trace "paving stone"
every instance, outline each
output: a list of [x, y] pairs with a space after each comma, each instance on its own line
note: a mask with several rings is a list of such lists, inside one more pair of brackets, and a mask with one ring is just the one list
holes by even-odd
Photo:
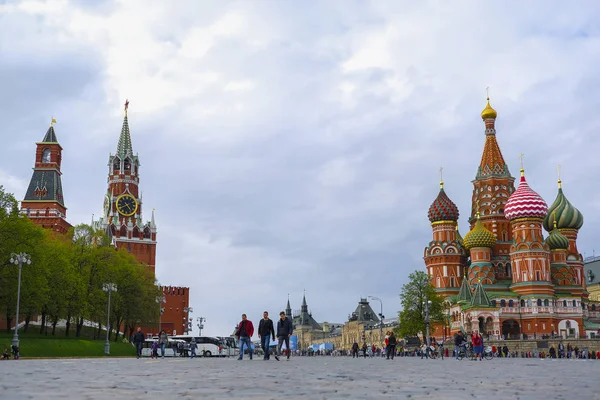
[[381, 358], [355, 359], [344, 357], [294, 357], [289, 361], [277, 361], [222, 359], [71, 359], [0, 361], [0, 399], [146, 399], [187, 398], [263, 400], [274, 399], [280, 400], [284, 395], [286, 400], [305, 399], [438, 399], [449, 400], [470, 398], [531, 400], [568, 399], [600, 399], [600, 383], [597, 379], [597, 373], [600, 369], [600, 360], [500, 359], [478, 361], [446, 359], [431, 360], [408, 357], [389, 361]]

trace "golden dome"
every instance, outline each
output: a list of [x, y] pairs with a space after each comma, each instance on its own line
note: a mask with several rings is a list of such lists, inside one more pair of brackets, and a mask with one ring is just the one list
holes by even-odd
[[496, 119], [497, 116], [497, 112], [491, 106], [489, 100], [489, 96], [487, 99], [487, 104], [485, 108], [481, 113], [482, 119]]

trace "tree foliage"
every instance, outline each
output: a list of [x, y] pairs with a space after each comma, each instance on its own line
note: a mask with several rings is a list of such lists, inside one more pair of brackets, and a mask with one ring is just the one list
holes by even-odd
[[417, 270], [409, 275], [409, 282], [403, 285], [400, 295], [402, 310], [399, 314], [400, 322], [398, 333], [401, 337], [413, 337], [421, 334], [425, 336], [426, 329], [425, 318], [425, 307], [424, 302], [429, 301], [433, 302], [429, 306], [429, 312], [430, 324], [437, 323], [441, 323], [444, 321], [443, 310], [443, 298], [436, 293], [435, 289], [431, 283], [430, 278], [425, 272]]
[[41, 333], [48, 332], [49, 325], [53, 335], [58, 321], [67, 320], [66, 336], [73, 332], [70, 326], [75, 326], [74, 334], [79, 337], [84, 321], [94, 322], [101, 326], [107, 317], [107, 293], [101, 289], [105, 283], [116, 283], [118, 291], [111, 294], [111, 326], [125, 328], [145, 321], [158, 320], [158, 307], [152, 307], [159, 292], [152, 273], [125, 250], [117, 250], [110, 245], [110, 241], [105, 234], [88, 225], [77, 225], [65, 236], [41, 228], [19, 213], [17, 200], [0, 185], [0, 315], [4, 315], [10, 327], [16, 311], [18, 267], [9, 262], [12, 253], [27, 252], [31, 257], [31, 264], [23, 265], [21, 278], [20, 321], [25, 321], [26, 330], [32, 317], [42, 315]]

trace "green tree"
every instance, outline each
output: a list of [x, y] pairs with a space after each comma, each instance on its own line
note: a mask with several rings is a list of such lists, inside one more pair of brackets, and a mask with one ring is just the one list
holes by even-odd
[[430, 324], [439, 323], [443, 323], [444, 319], [443, 314], [443, 300], [441, 296], [437, 295], [428, 275], [425, 272], [417, 270], [409, 275], [409, 282], [403, 285], [400, 297], [403, 310], [399, 313], [400, 323], [398, 330], [399, 337], [405, 337], [416, 336], [419, 334], [425, 335], [426, 330], [425, 319], [425, 310], [424, 301], [430, 301], [433, 303], [429, 306]]

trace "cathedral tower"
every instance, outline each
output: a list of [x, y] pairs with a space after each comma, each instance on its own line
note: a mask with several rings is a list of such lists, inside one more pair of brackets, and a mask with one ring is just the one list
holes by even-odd
[[476, 213], [480, 212], [480, 219], [483, 226], [494, 234], [497, 240], [490, 253], [491, 257], [490, 262], [493, 268], [497, 279], [503, 280], [510, 279], [511, 270], [509, 256], [509, 251], [512, 240], [512, 233], [510, 224], [504, 215], [505, 205], [509, 197], [514, 191], [514, 179], [511, 175], [500, 150], [496, 136], [495, 124], [498, 113], [492, 108], [488, 97], [486, 106], [481, 114], [485, 127], [485, 144], [476, 177], [472, 182], [473, 188], [471, 215], [469, 220], [472, 230], [478, 220]]
[[61, 180], [62, 147], [58, 142], [54, 127], [56, 120], [52, 117], [52, 121], [42, 141], [37, 143], [34, 168], [29, 186], [21, 205], [21, 213], [28, 216], [36, 224], [60, 233], [66, 233], [71, 226], [66, 220], [66, 211]]
[[424, 260], [432, 283], [439, 294], [446, 296], [458, 294], [464, 274], [465, 254], [457, 228], [459, 215], [459, 211], [456, 205], [445, 193], [443, 180], [441, 180], [439, 194], [429, 208], [428, 217], [431, 223], [433, 234], [432, 240], [424, 250]]
[[505, 216], [511, 223], [514, 242], [510, 250], [510, 255], [513, 273], [511, 290], [521, 295], [531, 295], [536, 294], [552, 296], [554, 295], [550, 266], [550, 248], [544, 240], [542, 230], [542, 223], [547, 214], [548, 208], [541, 196], [530, 188], [525, 178], [524, 168], [521, 168], [521, 176], [518, 189], [511, 195], [505, 206]]
[[140, 164], [138, 155], [133, 153], [131, 138], [128, 120], [128, 100], [125, 104], [125, 114], [119, 139], [116, 154], [110, 154], [108, 162], [108, 187], [104, 200], [103, 215], [101, 221], [102, 228], [112, 240], [116, 248], [123, 248], [134, 255], [139, 262], [145, 264], [154, 274], [155, 270], [156, 240], [157, 231], [153, 210], [150, 221], [144, 223], [142, 219], [143, 202], [139, 190], [139, 172]]

